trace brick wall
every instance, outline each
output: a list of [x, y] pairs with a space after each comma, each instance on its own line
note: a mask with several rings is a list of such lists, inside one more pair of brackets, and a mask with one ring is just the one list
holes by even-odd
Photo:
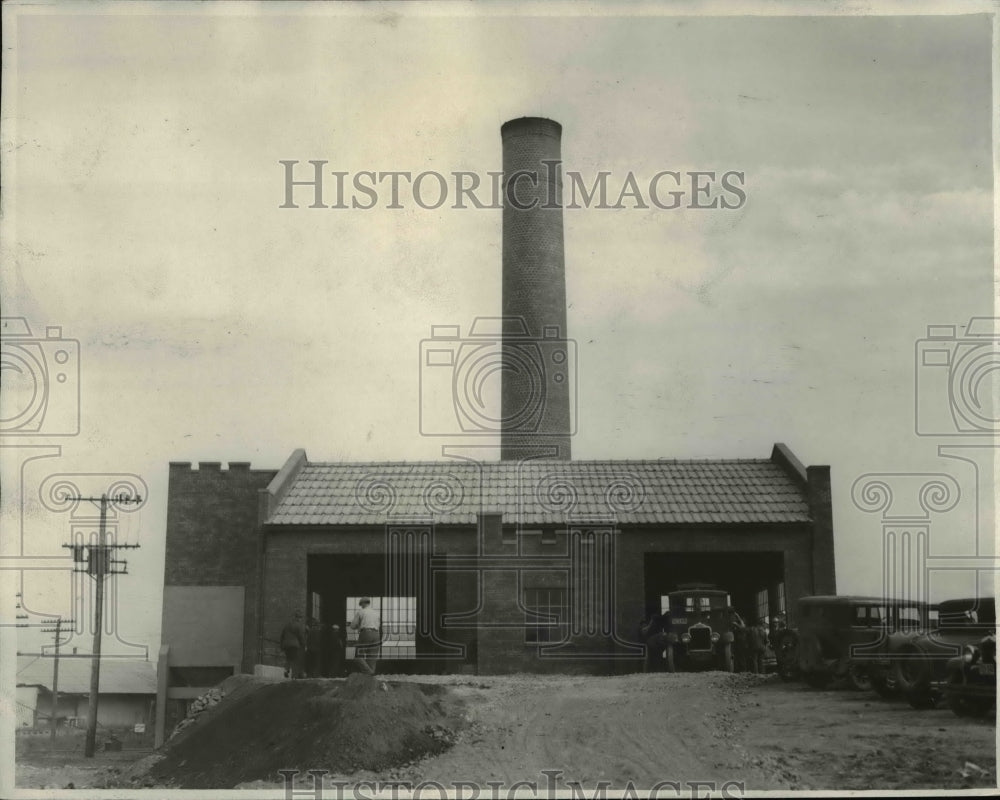
[[809, 466], [807, 470], [808, 482], [807, 495], [811, 516], [814, 521], [813, 530], [813, 557], [814, 593], [818, 595], [836, 595], [834, 540], [832, 513], [832, 499], [830, 466]]
[[[309, 554], [366, 554], [386, 556], [385, 528], [271, 528], [261, 536], [258, 526], [260, 491], [269, 485], [277, 470], [251, 470], [248, 464], [231, 463], [226, 471], [217, 463], [202, 463], [196, 471], [187, 463], [171, 463], [168, 504], [165, 586], [243, 586], [247, 592], [243, 618], [229, 623], [244, 626], [242, 670], [248, 671], [260, 660], [264, 638], [275, 638], [296, 610], [305, 610]], [[435, 553], [457, 559], [454, 572], [447, 572], [442, 595], [446, 613], [461, 618], [434, 632], [443, 650], [449, 642], [467, 647], [466, 658], [452, 657], [455, 670], [474, 663], [480, 672], [568, 670], [582, 663], [540, 659], [536, 647], [525, 642], [521, 603], [524, 587], [566, 585], [570, 552], [565, 534], [537, 531], [515, 533], [490, 514], [479, 531], [473, 527], [435, 530]], [[787, 603], [792, 625], [797, 598], [823, 591], [832, 584], [832, 521], [829, 515], [829, 475], [810, 473], [810, 504], [819, 524], [763, 526], [745, 525], [625, 529], [617, 535], [612, 605], [619, 652], [635, 640], [635, 623], [645, 612], [644, 559], [645, 553], [700, 553], [779, 552], [783, 555]], [[534, 569], [480, 569], [470, 557], [481, 551], [485, 557], [525, 558]], [[261, 569], [262, 597], [258, 597], [258, 547], [264, 547]], [[164, 621], [174, 610], [165, 602]], [[258, 625], [258, 603], [262, 616]]]
[[[464, 663], [475, 663], [480, 674], [515, 672], [627, 671], [641, 668], [641, 657], [632, 652], [632, 660], [612, 665], [598, 658], [560, 658], [540, 657], [537, 647], [525, 642], [522, 596], [525, 587], [568, 587], [573, 551], [564, 532], [553, 537], [536, 532], [518, 535], [488, 519], [481, 536], [475, 528], [435, 530], [435, 552], [455, 558], [455, 571], [446, 584], [444, 613], [461, 616], [461, 622], [436, 631], [442, 642], [463, 643], [473, 648], [474, 658], [442, 660], [442, 671], [459, 671]], [[586, 573], [573, 591], [593, 591], [612, 612], [616, 638], [615, 652], [620, 656], [636, 646], [636, 623], [645, 612], [644, 559], [646, 553], [718, 553], [721, 559], [739, 552], [777, 552], [783, 555], [786, 595], [792, 623], [796, 599], [815, 592], [812, 573], [814, 557], [810, 525], [768, 526], [738, 525], [656, 529], [626, 529], [617, 535], [613, 577], [608, 586], [595, 585], [595, 557], [588, 557], [576, 565]], [[275, 638], [296, 610], [305, 610], [309, 554], [386, 554], [384, 528], [355, 528], [275, 529], [267, 533], [263, 609], [263, 637]], [[523, 557], [530, 569], [475, 569], [476, 559], [461, 560], [463, 556], [473, 556], [482, 543], [483, 556], [495, 565]], [[582, 653], [593, 653], [598, 643], [584, 636], [573, 644]]]
[[[277, 470], [253, 470], [246, 462], [230, 462], [225, 471], [218, 462], [201, 462], [196, 471], [189, 462], [171, 462], [169, 474], [167, 513], [167, 532], [164, 575], [164, 586], [242, 586], [245, 590], [244, 618], [223, 622], [242, 627], [244, 645], [255, 640], [255, 615], [259, 537], [258, 515], [260, 490], [265, 489], [276, 474]], [[170, 616], [183, 612], [173, 607], [164, 599], [164, 630], [177, 629], [177, 621]], [[253, 667], [245, 659], [241, 666], [246, 672]]]
[[[261, 624], [256, 636], [247, 640], [245, 657], [257, 664], [266, 650], [267, 640], [276, 641], [281, 630], [297, 610], [306, 612], [309, 555], [374, 555], [385, 556], [387, 539], [385, 527], [372, 526], [353, 528], [318, 527], [309, 529], [273, 528], [266, 531]], [[458, 672], [474, 653], [476, 640], [474, 616], [477, 608], [477, 586], [469, 574], [457, 570], [455, 578], [447, 580], [445, 591], [447, 611], [453, 614], [469, 614], [467, 621], [444, 630], [439, 626], [435, 634], [442, 650], [447, 643], [466, 647], [465, 657], [455, 653], [445, 662], [445, 670]], [[476, 552], [477, 541], [475, 527], [438, 529], [434, 531], [435, 552], [454, 556], [471, 555]]]

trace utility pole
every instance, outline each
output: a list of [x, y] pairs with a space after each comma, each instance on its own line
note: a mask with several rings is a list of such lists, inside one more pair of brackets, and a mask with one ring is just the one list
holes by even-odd
[[[89, 758], [93, 757], [96, 749], [96, 737], [103, 614], [104, 582], [108, 574], [126, 574], [125, 561], [112, 560], [111, 556], [114, 549], [136, 549], [140, 545], [109, 545], [106, 540], [107, 510], [109, 499], [106, 493], [99, 498], [87, 497], [66, 497], [65, 500], [100, 502], [100, 519], [97, 545], [62, 545], [73, 549], [74, 561], [80, 564], [86, 562], [86, 567], [76, 570], [87, 572], [95, 581], [95, 625], [92, 652], [92, 663], [88, 712], [88, 722], [84, 755]], [[111, 499], [117, 505], [138, 504], [142, 502], [142, 497], [122, 494]], [[119, 564], [124, 568], [120, 572], [115, 569]], [[85, 560], [83, 550], [87, 551]]]
[[63, 625], [71, 625], [75, 624], [75, 620], [64, 620], [61, 616], [54, 621], [55, 628], [42, 628], [43, 632], [50, 632], [54, 634], [54, 657], [53, 672], [52, 695], [52, 703], [50, 737], [53, 743], [55, 741], [57, 733], [58, 682], [59, 658], [59, 650], [61, 642], [61, 636]]
[[[59, 649], [61, 642], [61, 634], [63, 626], [76, 624], [74, 620], [65, 620], [61, 616], [54, 619], [48, 619], [33, 625], [26, 622], [15, 623], [17, 628], [41, 627], [42, 632], [52, 632], [55, 636], [54, 642], [55, 648], [53, 671], [51, 727], [51, 738], [55, 740], [56, 732], [57, 706], [58, 700], [58, 681]], [[16, 609], [21, 610], [23, 595], [19, 591], [16, 595]], [[19, 613], [15, 616], [17, 620], [26, 620], [30, 618], [27, 614]], [[33, 655], [45, 657], [44, 651]], [[55, 625], [54, 629], [42, 627], [46, 625]], [[19, 650], [17, 655], [24, 655]]]

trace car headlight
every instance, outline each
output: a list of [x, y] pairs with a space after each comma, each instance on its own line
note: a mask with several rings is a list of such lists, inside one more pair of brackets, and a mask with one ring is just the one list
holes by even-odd
[[684, 633], [682, 634], [681, 635], [681, 641], [684, 643], [689, 643], [691, 638], [689, 633]]
[[710, 637], [711, 642], [715, 643], [719, 641], [720, 637], [720, 636], [717, 632], [713, 632]]

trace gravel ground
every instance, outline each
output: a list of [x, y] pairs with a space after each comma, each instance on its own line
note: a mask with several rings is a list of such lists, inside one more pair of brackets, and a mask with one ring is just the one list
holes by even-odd
[[[677, 785], [690, 796], [692, 782], [709, 781], [734, 796], [740, 787], [751, 790], [824, 790], [957, 789], [997, 787], [995, 721], [960, 719], [947, 710], [915, 711], [903, 703], [845, 690], [813, 691], [800, 684], [783, 684], [776, 678], [710, 672], [694, 674], [639, 674], [615, 677], [549, 676], [385, 676], [390, 694], [399, 682], [444, 685], [463, 716], [447, 751], [378, 771], [337, 772], [328, 764], [288, 764], [303, 773], [298, 786], [312, 786], [305, 769], [328, 769], [327, 782], [395, 782], [439, 784], [453, 791], [458, 780], [479, 785], [482, 797], [490, 796], [490, 785], [501, 786], [502, 797], [520, 780], [520, 795], [553, 788], [567, 794], [577, 782], [588, 793], [604, 782], [617, 789], [662, 787], [666, 795]], [[38, 764], [18, 764], [18, 785], [36, 787], [71, 779], [67, 773], [52, 781]], [[274, 780], [241, 781], [217, 788], [262, 788], [283, 786], [277, 774]], [[75, 786], [107, 786], [107, 775], [80, 776]]]

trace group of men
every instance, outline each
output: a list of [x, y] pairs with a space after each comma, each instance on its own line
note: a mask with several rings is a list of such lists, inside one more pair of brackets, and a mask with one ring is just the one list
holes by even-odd
[[767, 618], [759, 619], [755, 624], [747, 625], [735, 610], [731, 610], [731, 621], [734, 638], [733, 646], [734, 668], [735, 672], [749, 672], [759, 674], [764, 674], [764, 663], [767, 649], [770, 644], [770, 630]]
[[[314, 678], [343, 677], [347, 673], [346, 657], [346, 643], [339, 624], [323, 624], [311, 616], [305, 624], [302, 611], [296, 611], [292, 620], [281, 631], [279, 643], [285, 658], [284, 677], [294, 679], [305, 677]], [[366, 597], [360, 599], [358, 611], [348, 627], [358, 632], [354, 663], [357, 670], [374, 676], [378, 649], [381, 639], [379, 614], [371, 606], [371, 599]]]
[[[733, 648], [734, 671], [764, 674], [767, 649], [771, 646], [772, 633], [769, 619], [762, 618], [752, 625], [746, 623], [734, 607], [728, 607], [729, 625], [734, 635]], [[669, 629], [669, 614], [652, 614], [640, 623], [640, 637], [646, 644], [646, 671], [661, 671], [666, 668], [664, 656], [667, 645], [667, 633]], [[776, 628], [780, 627], [779, 619], [773, 621]]]

